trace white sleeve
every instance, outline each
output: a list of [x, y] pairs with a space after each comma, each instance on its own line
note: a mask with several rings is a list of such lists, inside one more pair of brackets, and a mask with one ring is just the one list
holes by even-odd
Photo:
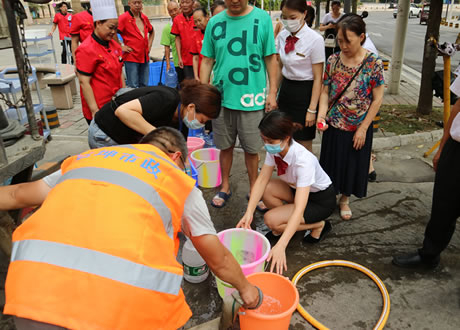
[[271, 154], [267, 152], [266, 151], [266, 155], [265, 159], [264, 164], [270, 166], [275, 166], [276, 164], [274, 158], [275, 157]]
[[61, 178], [62, 174], [61, 170], [59, 168], [59, 170], [43, 178], [43, 180], [48, 186], [52, 188], [56, 185], [58, 180]]
[[450, 87], [450, 89], [455, 95], [460, 96], [460, 77], [457, 77], [454, 81]]
[[312, 186], [315, 182], [315, 175], [316, 175], [314, 166], [310, 165], [306, 162], [302, 162], [302, 163], [296, 165], [296, 172], [295, 170], [297, 178], [296, 186], [297, 188], [301, 187], [305, 187]]
[[277, 38], [276, 36], [275, 42], [276, 50], [279, 55], [280, 51], [280, 34], [282, 33], [278, 33]]
[[311, 60], [312, 64], [324, 63], [325, 61], [325, 50], [324, 39], [322, 38], [316, 38], [313, 42], [311, 48], [312, 46]]
[[329, 14], [325, 14], [321, 22], [321, 24], [326, 25], [328, 24], [329, 16]]
[[192, 191], [189, 195], [186, 201], [184, 206], [184, 210], [182, 218], [182, 232], [188, 237], [195, 237], [208, 234], [216, 235], [216, 231], [213, 224], [205, 201], [200, 190], [195, 186]]

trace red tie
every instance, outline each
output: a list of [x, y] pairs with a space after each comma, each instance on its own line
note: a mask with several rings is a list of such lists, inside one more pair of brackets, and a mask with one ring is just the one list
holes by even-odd
[[286, 168], [287, 170], [288, 165], [282, 158], [276, 156], [274, 157], [277, 167], [277, 172], [278, 176], [282, 175], [286, 173]]
[[294, 36], [291, 35], [286, 38], [285, 51], [286, 55], [287, 54], [295, 49], [295, 43], [300, 39]]

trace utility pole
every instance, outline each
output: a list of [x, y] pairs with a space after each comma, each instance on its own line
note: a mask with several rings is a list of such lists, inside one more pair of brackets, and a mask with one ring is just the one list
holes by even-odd
[[447, 5], [445, 17], [445, 21], [449, 20], [448, 19], [448, 14], [449, 8], [450, 0], [447, 0]]
[[344, 0], [344, 13], [350, 13], [351, 11], [351, 0]]
[[393, 46], [391, 68], [391, 76], [389, 88], [389, 93], [395, 95], [399, 94], [399, 90], [401, 74], [403, 64], [404, 56], [405, 41], [407, 29], [409, 12], [410, 0], [399, 0], [398, 5], [397, 19], [396, 23], [395, 36]]

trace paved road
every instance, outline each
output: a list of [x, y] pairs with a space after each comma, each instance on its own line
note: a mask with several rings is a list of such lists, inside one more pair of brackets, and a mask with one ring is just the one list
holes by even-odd
[[[366, 19], [367, 29], [371, 38], [376, 45], [377, 49], [387, 54], [391, 55], [395, 33], [396, 21], [389, 10], [385, 12], [370, 12], [368, 18]], [[422, 63], [424, 39], [426, 31], [426, 25], [420, 25], [418, 18], [411, 18], [408, 23], [408, 27], [406, 39], [404, 63], [421, 73]], [[455, 42], [459, 30], [446, 29], [445, 27], [441, 27], [440, 38], [441, 42], [447, 41], [450, 42]], [[460, 59], [460, 52], [453, 57], [452, 64], [454, 68], [459, 65]], [[437, 63], [437, 70], [442, 70], [443, 66], [442, 62], [442, 58], [438, 58]]]

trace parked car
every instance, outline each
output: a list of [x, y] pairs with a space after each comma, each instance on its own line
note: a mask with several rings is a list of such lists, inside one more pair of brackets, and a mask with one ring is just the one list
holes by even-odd
[[424, 3], [422, 7], [422, 9], [420, 15], [420, 24], [421, 24], [424, 22], [426, 25], [428, 21], [430, 7], [430, 3]]
[[[420, 17], [421, 9], [415, 4], [411, 3], [409, 9], [409, 18], [414, 17]], [[396, 20], [397, 16], [398, 10], [396, 7], [393, 12], [393, 16]]]

